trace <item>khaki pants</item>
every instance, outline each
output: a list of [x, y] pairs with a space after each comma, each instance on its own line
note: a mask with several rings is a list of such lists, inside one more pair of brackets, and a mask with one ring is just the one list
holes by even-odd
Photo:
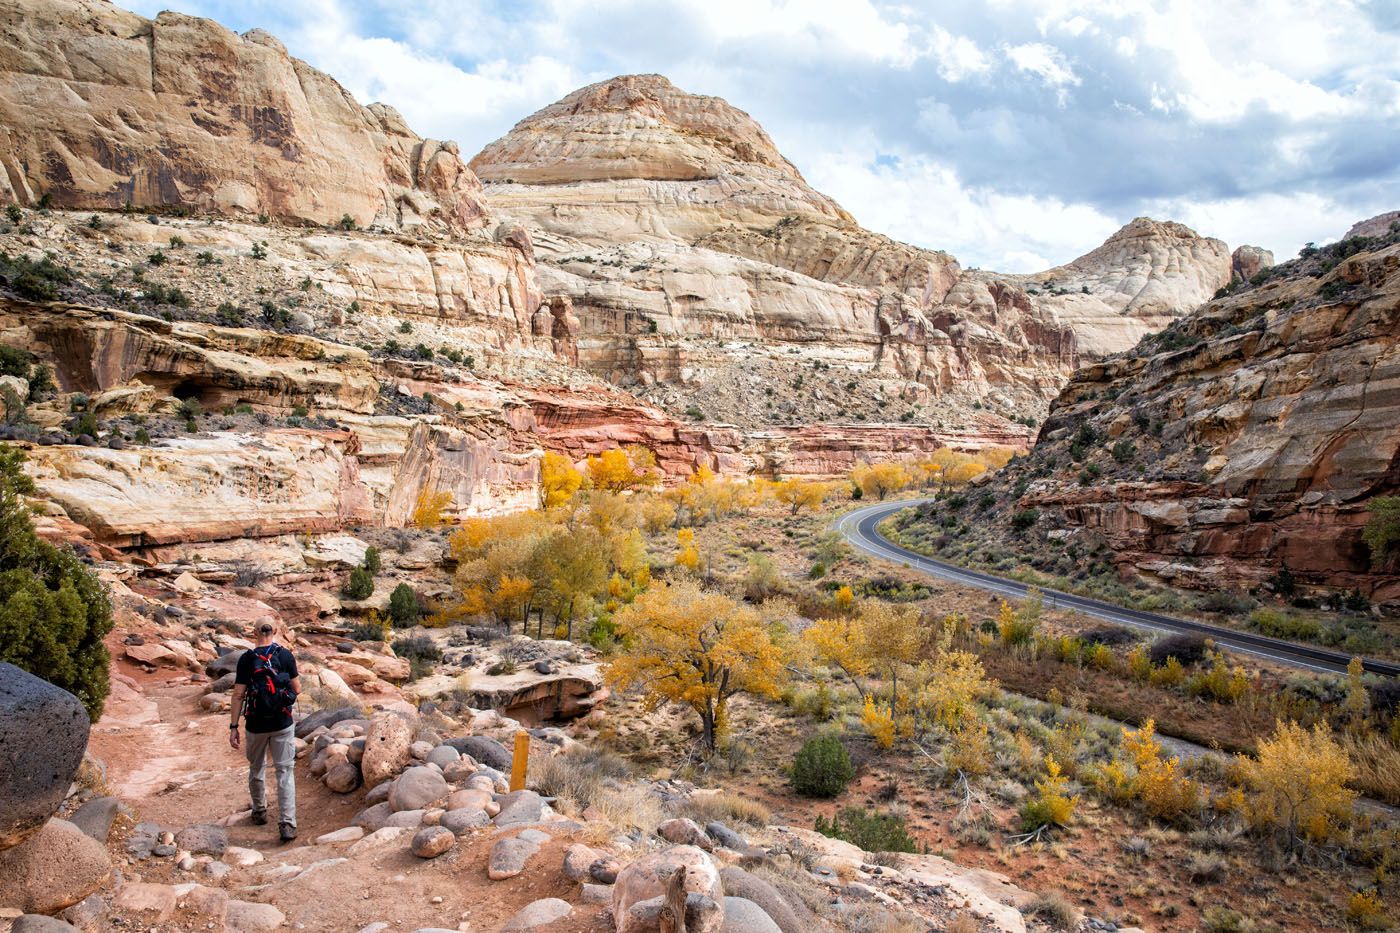
[[248, 785], [253, 810], [263, 810], [267, 809], [265, 778], [266, 759], [270, 757], [277, 779], [277, 800], [279, 807], [279, 822], [296, 826], [296, 808], [294, 775], [295, 753], [294, 727], [290, 726], [283, 731], [267, 733], [247, 732], [245, 736], [245, 753], [250, 766]]

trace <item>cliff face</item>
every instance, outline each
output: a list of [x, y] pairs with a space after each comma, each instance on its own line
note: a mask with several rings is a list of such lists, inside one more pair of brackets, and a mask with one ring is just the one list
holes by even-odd
[[486, 222], [479, 181], [460, 160], [455, 144], [418, 138], [391, 107], [361, 105], [331, 77], [290, 56], [279, 41], [258, 29], [240, 37], [211, 21], [166, 11], [151, 21], [99, 0], [19, 0], [0, 9], [0, 166], [0, 196], [30, 205], [46, 194], [53, 205], [76, 208], [171, 207], [267, 215], [320, 224], [338, 223], [345, 214], [361, 225], [403, 228], [426, 224], [463, 232]]
[[[880, 408], [879, 395], [895, 394], [922, 406], [937, 401], [954, 426], [966, 422], [976, 401], [1007, 417], [1042, 409], [1074, 368], [1088, 358], [1126, 348], [1230, 282], [1229, 249], [1177, 225], [1135, 220], [1098, 249], [1068, 265], [1029, 277], [963, 270], [949, 254], [908, 246], [860, 227], [838, 204], [810, 187], [751, 117], [717, 98], [686, 94], [658, 75], [621, 76], [583, 89], [523, 120], [472, 160], [494, 210], [521, 223], [532, 232], [544, 290], [567, 295], [580, 321], [579, 362], [591, 371], [652, 397], [733, 411], [735, 404], [706, 390], [755, 358], [836, 366], [856, 384], [847, 390], [858, 405]], [[739, 412], [755, 425], [782, 419], [783, 410], [746, 412]]]
[[995, 481], [1018, 509], [1038, 509], [1040, 518], [1028, 533], [1031, 552], [1053, 538], [1057, 547], [1090, 555], [1105, 544], [1122, 576], [1142, 573], [1182, 585], [1200, 587], [1258, 586], [1285, 567], [1301, 583], [1358, 589], [1381, 600], [1400, 597], [1400, 567], [1394, 558], [1376, 567], [1361, 537], [1371, 500], [1400, 491], [1400, 233], [1388, 231], [1369, 240], [1345, 240], [1269, 270], [1139, 345], [1135, 350], [1083, 368], [1058, 396], [1032, 453]]

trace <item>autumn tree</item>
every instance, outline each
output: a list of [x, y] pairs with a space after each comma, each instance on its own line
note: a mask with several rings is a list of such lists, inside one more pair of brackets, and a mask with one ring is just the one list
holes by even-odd
[[654, 454], [647, 448], [637, 445], [606, 450], [595, 456], [586, 459], [585, 468], [589, 483], [593, 488], [617, 492], [639, 489], [655, 485], [659, 478]]
[[684, 580], [656, 583], [614, 617], [623, 648], [606, 671], [609, 681], [620, 688], [639, 688], [649, 710], [667, 702], [687, 706], [700, 717], [703, 747], [712, 752], [725, 725], [727, 705], [739, 692], [774, 698], [785, 676], [782, 652], [756, 611], [720, 594], [703, 591], [695, 581]]
[[430, 487], [426, 487], [419, 493], [411, 519], [413, 525], [423, 528], [432, 528], [440, 526], [445, 523], [444, 512], [452, 503], [452, 494], [448, 491], [435, 490]]
[[1245, 818], [1255, 828], [1275, 830], [1283, 834], [1290, 845], [1301, 838], [1322, 842], [1332, 837], [1338, 829], [1349, 822], [1356, 793], [1346, 786], [1355, 776], [1355, 769], [1345, 749], [1335, 741], [1326, 723], [1318, 723], [1310, 731], [1295, 722], [1278, 722], [1273, 736], [1259, 740], [1257, 757], [1240, 756], [1236, 766], [1247, 789], [1243, 806]]
[[570, 502], [583, 484], [583, 474], [576, 469], [567, 456], [550, 451], [544, 454], [541, 463], [541, 506], [547, 509], [562, 506]]
[[820, 508], [830, 489], [825, 483], [807, 482], [789, 479], [776, 485], [775, 494], [777, 499], [790, 507], [791, 514], [796, 515], [802, 508], [813, 512]]
[[674, 564], [692, 571], [698, 570], [700, 565], [700, 554], [695, 542], [695, 534], [693, 528], [682, 528], [677, 531], [677, 551]]
[[882, 501], [890, 494], [906, 488], [912, 482], [913, 478], [905, 467], [898, 463], [886, 462], [874, 465], [860, 464], [851, 473], [851, 482], [863, 491], [864, 496], [875, 496]]

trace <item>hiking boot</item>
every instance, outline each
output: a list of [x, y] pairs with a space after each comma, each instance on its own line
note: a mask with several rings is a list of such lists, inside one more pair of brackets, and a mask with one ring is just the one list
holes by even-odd
[[267, 822], [267, 811], [264, 809], [252, 809], [250, 816], [250, 821], [256, 825], [265, 825]]
[[282, 842], [288, 842], [296, 839], [297, 835], [297, 829], [295, 825], [286, 822], [279, 824], [280, 838]]

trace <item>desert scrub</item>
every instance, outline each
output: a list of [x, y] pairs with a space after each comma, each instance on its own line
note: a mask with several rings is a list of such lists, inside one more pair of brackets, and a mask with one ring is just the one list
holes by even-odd
[[772, 820], [771, 810], [759, 801], [728, 792], [713, 794], [693, 795], [685, 804], [684, 813], [702, 825], [711, 821], [730, 823], [737, 822], [761, 828], [770, 824]]
[[829, 820], [819, 815], [816, 819], [814, 829], [823, 835], [847, 841], [868, 852], [893, 852], [916, 853], [918, 849], [913, 839], [909, 834], [904, 817], [896, 814], [867, 811], [860, 807], [848, 807], [842, 809]]
[[803, 796], [825, 798], [835, 797], [843, 791], [854, 777], [855, 770], [847, 751], [836, 735], [827, 733], [810, 738], [800, 749], [794, 761], [791, 780], [794, 791]]

